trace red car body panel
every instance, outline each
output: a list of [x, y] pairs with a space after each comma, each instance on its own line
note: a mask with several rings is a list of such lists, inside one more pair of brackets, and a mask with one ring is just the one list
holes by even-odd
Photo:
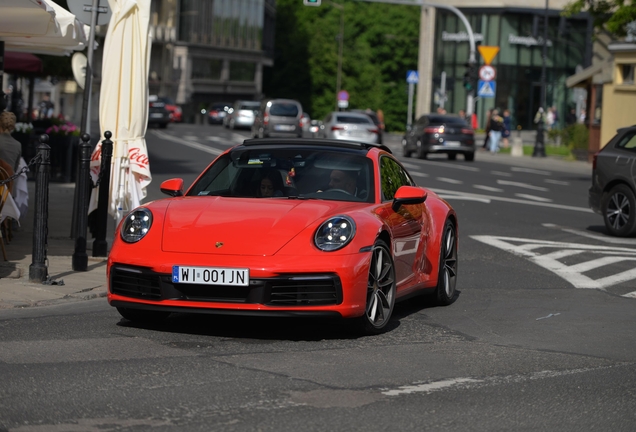
[[[365, 310], [371, 249], [378, 237], [387, 238], [393, 256], [397, 282], [397, 298], [406, 296], [418, 290], [436, 288], [440, 261], [441, 231], [449, 218], [457, 225], [457, 216], [451, 206], [430, 190], [426, 190], [427, 198], [423, 204], [402, 205], [396, 212], [392, 208], [392, 201], [382, 202], [379, 181], [379, 157], [390, 153], [374, 147], [366, 155], [372, 160], [375, 174], [375, 198], [373, 203], [317, 200], [243, 198], [214, 196], [186, 196], [163, 199], [142, 205], [153, 213], [152, 228], [141, 241], [126, 244], [117, 233], [108, 260], [107, 276], [110, 282], [113, 265], [121, 265], [145, 268], [164, 275], [171, 275], [173, 265], [248, 268], [250, 278], [270, 278], [284, 275], [315, 274], [336, 274], [342, 284], [342, 300], [339, 304], [323, 306], [276, 306], [250, 303], [174, 300], [150, 300], [127, 297], [113, 293], [109, 283], [108, 301], [171, 307], [221, 311], [239, 310], [244, 311], [334, 312], [345, 318], [360, 316]], [[338, 215], [347, 215], [355, 221], [356, 233], [351, 242], [340, 250], [325, 252], [315, 246], [314, 237], [318, 228], [325, 220]]]

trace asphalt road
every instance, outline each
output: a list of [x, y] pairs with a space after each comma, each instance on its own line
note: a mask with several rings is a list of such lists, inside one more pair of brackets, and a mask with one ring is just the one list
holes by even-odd
[[[388, 332], [376, 337], [358, 337], [339, 321], [329, 321], [176, 315], [160, 326], [140, 327], [120, 320], [118, 313], [102, 299], [54, 307], [0, 311], [0, 430], [35, 431], [221, 430], [225, 431], [374, 430], [495, 431], [499, 430], [630, 431], [636, 427], [636, 354], [635, 273], [636, 240], [606, 237], [600, 217], [587, 209], [587, 193], [591, 174], [585, 166], [563, 163], [533, 166], [509, 159], [506, 163], [478, 154], [474, 163], [431, 156], [428, 160], [402, 159], [417, 181], [444, 196], [459, 212], [459, 299], [449, 307], [435, 307], [424, 297], [398, 304]], [[160, 181], [181, 176], [188, 186], [215, 155], [247, 136], [247, 131], [230, 131], [218, 126], [171, 125], [167, 130], [151, 130], [147, 135], [153, 179], [148, 199], [161, 198]]]

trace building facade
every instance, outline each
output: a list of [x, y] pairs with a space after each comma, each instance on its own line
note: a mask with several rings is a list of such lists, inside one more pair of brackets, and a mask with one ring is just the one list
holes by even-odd
[[200, 111], [214, 102], [225, 101], [231, 102], [237, 99], [259, 99], [262, 92], [262, 67], [273, 65], [275, 10], [275, 0], [161, 0], [152, 2], [152, 15], [153, 43], [149, 81], [150, 93], [170, 97], [183, 107], [185, 121], [195, 121]]
[[[546, 107], [556, 106], [560, 125], [564, 122], [565, 115], [577, 102], [577, 93], [565, 84], [566, 78], [582, 68], [589, 66], [592, 60], [592, 21], [587, 15], [565, 18], [560, 15], [562, 8], [568, 2], [551, 0], [549, 10], [545, 8], [547, 2], [532, 0], [521, 2], [515, 0], [476, 5], [472, 2], [463, 0], [450, 1], [460, 9], [471, 25], [476, 45], [496, 46], [500, 49], [491, 64], [497, 73], [494, 79], [485, 89], [478, 85], [475, 89], [474, 111], [477, 115], [480, 127], [484, 127], [488, 109], [510, 109], [514, 127], [531, 130], [535, 127], [533, 119], [541, 103], [544, 36], [544, 16], [548, 17], [545, 66], [545, 83]], [[468, 91], [463, 84], [469, 57], [469, 39], [465, 27], [456, 13], [442, 9], [423, 11], [422, 21], [434, 23], [425, 30], [434, 42], [425, 55], [433, 61], [420, 60], [420, 76], [428, 77], [429, 83], [418, 90], [418, 114], [433, 111], [441, 104], [440, 98], [444, 98], [444, 108], [449, 112], [457, 112], [461, 109], [466, 110]], [[477, 52], [476, 57], [479, 66], [484, 65], [484, 61]], [[445, 89], [440, 87], [445, 80]]]

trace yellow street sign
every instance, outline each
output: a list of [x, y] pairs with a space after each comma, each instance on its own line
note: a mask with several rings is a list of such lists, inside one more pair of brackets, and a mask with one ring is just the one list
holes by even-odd
[[479, 44], [478, 49], [486, 65], [490, 65], [492, 61], [499, 51], [501, 49], [497, 46], [488, 46], [480, 45]]

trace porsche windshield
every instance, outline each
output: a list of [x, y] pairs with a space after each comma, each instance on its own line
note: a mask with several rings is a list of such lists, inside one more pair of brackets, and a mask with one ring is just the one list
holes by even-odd
[[300, 148], [282, 147], [268, 148], [259, 146], [255, 147], [239, 148], [219, 158], [200, 178], [188, 192], [187, 196], [211, 196], [292, 199], [318, 199], [348, 201], [373, 202], [374, 193], [373, 168], [372, 161], [359, 151], [329, 151], [319, 148]]

